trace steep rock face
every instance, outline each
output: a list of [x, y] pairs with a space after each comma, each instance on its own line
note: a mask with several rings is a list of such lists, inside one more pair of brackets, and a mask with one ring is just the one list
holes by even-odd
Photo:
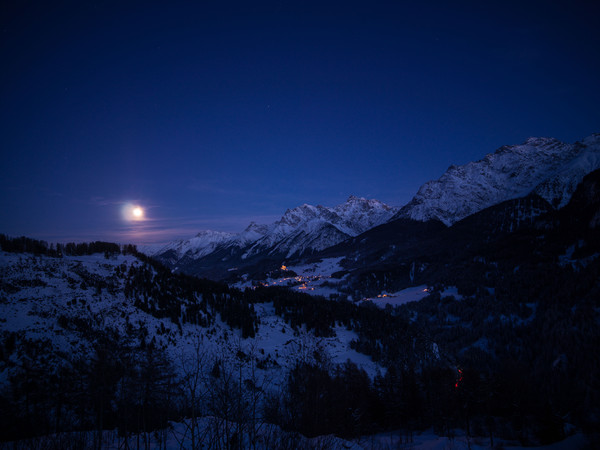
[[200, 267], [196, 262], [203, 261], [207, 263], [200, 266], [224, 264], [235, 265], [241, 261], [263, 256], [297, 256], [322, 250], [363, 232], [390, 219], [397, 210], [377, 200], [371, 200], [350, 196], [346, 202], [333, 208], [306, 204], [287, 210], [280, 220], [270, 225], [259, 225], [253, 222], [240, 234], [209, 231], [203, 231], [194, 238], [169, 244], [153, 254], [161, 261], [172, 267], [184, 268], [191, 266]]
[[389, 220], [394, 213], [394, 209], [377, 200], [370, 200], [350, 196], [346, 202], [333, 208], [321, 206], [304, 205], [287, 211], [279, 221], [274, 223], [266, 234], [258, 240], [244, 253], [243, 258], [247, 258], [263, 252], [270, 255], [281, 254], [288, 256], [298, 256], [308, 252], [319, 251], [357, 235], [373, 227]]
[[160, 259], [166, 264], [171, 265], [175, 263], [184, 256], [195, 259], [200, 258], [212, 252], [221, 244], [232, 240], [237, 234], [231, 233], [207, 230], [203, 230], [191, 239], [177, 241], [168, 244], [157, 251], [155, 255], [160, 255]]
[[559, 211], [561, 223], [565, 228], [576, 229], [598, 248], [600, 248], [600, 233], [597, 232], [600, 227], [600, 169], [584, 176], [583, 180], [577, 187], [568, 205]]
[[252, 221], [245, 230], [240, 233], [235, 235], [232, 239], [227, 242], [228, 246], [233, 246], [241, 248], [259, 239], [266, 234], [269, 230], [269, 226], [265, 224], [258, 224]]
[[421, 221], [436, 219], [448, 225], [497, 203], [535, 193], [557, 208], [564, 206], [568, 202], [576, 187], [586, 174], [600, 167], [600, 135], [596, 134], [574, 144], [567, 144], [551, 138], [529, 138], [523, 144], [502, 147], [495, 152], [487, 155], [482, 160], [459, 166], [451, 166], [439, 179], [425, 183], [412, 200], [397, 213], [394, 218], [408, 218]]
[[370, 199], [358, 198], [354, 196], [350, 196], [346, 202], [334, 208], [334, 212], [342, 219], [345, 226], [350, 230], [348, 234], [356, 235], [364, 232], [376, 226], [386, 222], [394, 214], [395, 209], [375, 199]]
[[[154, 256], [177, 270], [220, 277], [229, 271], [267, 261], [307, 256], [336, 245], [383, 224], [399, 219], [421, 222], [435, 221], [450, 226], [488, 208], [498, 205], [480, 220], [491, 222], [488, 226], [480, 223], [482, 231], [496, 233], [510, 233], [530, 224], [541, 214], [566, 206], [584, 176], [600, 167], [600, 134], [595, 134], [579, 142], [567, 144], [551, 138], [529, 138], [521, 145], [505, 146], [477, 161], [460, 166], [452, 166], [438, 179], [424, 184], [412, 200], [399, 210], [377, 201], [351, 196], [346, 202], [334, 207], [315, 206], [306, 204], [287, 210], [280, 220], [269, 225], [252, 224], [243, 232], [235, 234], [205, 231], [192, 239], [170, 244]], [[403, 239], [401, 234], [393, 240]]]
[[571, 160], [557, 171], [549, 178], [538, 185], [533, 192], [537, 194], [553, 205], [556, 209], [564, 207], [568, 203], [576, 189], [586, 175], [600, 167], [600, 134], [594, 134], [579, 142], [572, 145], [577, 153], [576, 157]]
[[272, 232], [256, 242], [246, 251], [242, 257], [243, 259], [263, 253], [267, 255], [283, 255], [287, 257], [294, 255], [300, 255], [307, 252], [321, 250], [344, 240], [351, 236], [338, 229], [325, 219], [315, 217], [304, 222], [298, 222], [295, 227], [291, 227], [287, 224], [283, 224], [279, 223], [273, 228]]

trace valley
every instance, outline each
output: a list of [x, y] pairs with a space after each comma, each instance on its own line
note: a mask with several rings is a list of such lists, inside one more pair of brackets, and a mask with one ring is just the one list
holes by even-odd
[[[431, 444], [436, 440], [483, 447], [543, 446], [561, 442], [597, 442], [599, 391], [598, 381], [600, 329], [600, 171], [597, 166], [598, 134], [574, 145], [546, 139], [530, 139], [520, 146], [504, 147], [473, 164], [451, 167], [439, 181], [426, 184], [409, 204], [399, 209], [354, 196], [335, 208], [305, 205], [286, 212], [280, 221], [264, 226], [252, 224], [241, 234], [204, 231], [192, 239], [145, 249], [104, 242], [50, 244], [32, 238], [0, 236], [0, 385], [2, 442], [24, 442], [28, 439], [86, 439], [95, 449], [138, 445], [173, 448], [175, 440], [181, 448], [383, 448], [384, 435], [402, 449]], [[501, 183], [516, 178], [510, 190]]]

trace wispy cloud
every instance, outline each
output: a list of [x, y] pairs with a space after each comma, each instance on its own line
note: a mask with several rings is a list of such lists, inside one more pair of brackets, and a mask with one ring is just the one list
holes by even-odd
[[122, 200], [115, 200], [109, 199], [99, 196], [92, 196], [94, 197], [90, 197], [88, 203], [92, 205], [99, 206], [120, 206], [126, 203]]
[[115, 240], [122, 243], [129, 242], [139, 244], [147, 244], [164, 243], [175, 240], [189, 238], [203, 230], [211, 230], [233, 232], [241, 232], [252, 222], [267, 224], [278, 220], [280, 216], [267, 215], [251, 216], [242, 216], [216, 217], [197, 218], [183, 217], [164, 219], [166, 218], [157, 218], [133, 224], [126, 224], [109, 234]]

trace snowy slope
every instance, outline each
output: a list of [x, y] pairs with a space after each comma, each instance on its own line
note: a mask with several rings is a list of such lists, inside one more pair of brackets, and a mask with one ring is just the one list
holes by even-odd
[[[168, 318], [156, 317], [139, 308], [131, 298], [125, 295], [130, 267], [141, 268], [145, 263], [130, 255], [118, 255], [107, 259], [101, 254], [85, 256], [66, 256], [62, 258], [38, 257], [28, 254], [7, 253], [0, 251], [0, 337], [8, 333], [16, 333], [24, 339], [50, 342], [52, 352], [89, 356], [93, 351], [92, 331], [96, 328], [102, 332], [109, 331], [118, 336], [139, 335], [136, 330], [142, 331], [146, 342], [152, 341], [171, 356], [175, 365], [183, 353], [195, 351], [194, 346], [201, 340], [203, 352], [233, 359], [240, 348], [248, 353], [253, 348], [264, 360], [276, 362], [267, 372], [277, 385], [282, 380], [286, 371], [294, 365], [298, 355], [294, 345], [301, 342], [304, 351], [319, 346], [335, 364], [351, 359], [373, 376], [380, 369], [370, 358], [351, 349], [348, 343], [357, 337], [355, 333], [342, 328], [336, 329], [335, 336], [317, 339], [311, 332], [295, 331], [280, 317], [275, 314], [272, 304], [256, 304], [254, 308], [261, 322], [255, 337], [242, 339], [238, 329], [233, 330], [218, 318], [210, 327], [181, 322], [175, 323]], [[9, 374], [7, 366], [0, 362], [0, 386]], [[186, 299], [181, 299], [182, 311], [186, 311]]]
[[600, 167], [600, 135], [596, 134], [570, 145], [551, 138], [529, 138], [523, 144], [502, 147], [493, 153], [485, 156], [482, 160], [459, 166], [452, 165], [439, 179], [425, 183], [409, 203], [400, 209], [393, 219], [408, 218], [421, 221], [436, 219], [448, 225], [490, 206], [512, 199], [525, 196], [533, 192], [539, 195], [555, 207], [564, 206], [569, 200], [577, 185], [586, 174]]
[[[72, 374], [77, 380], [84, 379], [98, 361], [102, 364], [124, 363], [133, 374], [141, 373], [143, 367], [159, 371], [165, 369], [164, 360], [174, 371], [170, 393], [184, 400], [193, 391], [198, 409], [194, 411], [200, 421], [210, 421], [215, 413], [209, 404], [224, 388], [238, 387], [240, 398], [253, 399], [255, 409], [262, 411], [264, 403], [284, 389], [289, 371], [300, 361], [315, 365], [319, 361], [334, 370], [337, 365], [353, 361], [372, 377], [386, 371], [367, 356], [352, 349], [350, 343], [358, 337], [356, 333], [338, 325], [330, 337], [317, 337], [303, 326], [293, 328], [276, 313], [273, 303], [260, 303], [251, 307], [260, 319], [254, 338], [244, 338], [239, 329], [228, 326], [217, 315], [205, 326], [184, 321], [184, 317], [192, 312], [190, 298], [172, 298], [173, 293], [163, 275], [147, 278], [147, 283], [154, 285], [172, 301], [181, 301], [180, 317], [168, 318], [139, 307], [149, 299], [139, 293], [139, 286], [132, 282], [131, 273], [148, 265], [132, 255], [116, 255], [106, 258], [103, 254], [56, 257], [0, 252], [0, 392], [4, 395], [14, 387], [26, 368], [33, 385], [47, 385], [56, 390], [57, 382]], [[79, 416], [72, 414], [69, 403], [61, 406], [64, 414], [62, 424], [68, 428], [79, 424]], [[87, 397], [79, 384], [72, 390], [60, 385], [73, 398]], [[118, 386], [127, 386], [131, 379], [124, 375]], [[189, 431], [183, 430], [176, 441], [180, 443]], [[119, 436], [116, 445], [123, 446], [123, 437]], [[262, 448], [281, 448], [277, 443]], [[265, 429], [271, 425], [259, 424], [257, 429]], [[307, 441], [307, 448], [320, 440]], [[64, 442], [52, 448], [65, 448]], [[133, 392], [134, 402], [140, 391]], [[216, 366], [220, 375], [213, 375]], [[48, 407], [48, 415], [52, 415], [52, 408]]]
[[538, 185], [533, 191], [545, 199], [556, 208], [561, 208], [567, 204], [579, 183], [583, 180], [584, 176], [596, 169], [600, 168], [600, 134], [594, 134], [573, 145], [579, 150], [576, 157], [571, 160], [557, 171], [550, 177]]
[[308, 250], [320, 250], [329, 246], [331, 242], [340, 242], [350, 236], [334, 225], [339, 219], [329, 208], [304, 204], [291, 210], [287, 210], [280, 220], [272, 225], [266, 234], [255, 242], [247, 249], [242, 257], [245, 258], [262, 253], [269, 254], [289, 254], [302, 253]]

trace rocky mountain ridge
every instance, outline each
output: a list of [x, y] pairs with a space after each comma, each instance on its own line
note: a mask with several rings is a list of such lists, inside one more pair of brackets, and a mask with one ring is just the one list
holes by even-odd
[[[566, 205], [584, 176], [600, 167], [600, 134], [595, 134], [570, 145], [553, 138], [530, 138], [520, 145], [504, 146], [480, 160], [460, 166], [452, 165], [439, 179], [425, 183], [409, 203], [401, 208], [391, 207], [379, 201], [350, 196], [346, 202], [335, 207], [314, 206], [306, 204], [287, 210], [280, 220], [270, 225], [251, 224], [244, 232], [237, 234], [204, 231], [192, 239], [168, 245], [153, 256], [175, 269], [203, 276], [222, 278], [226, 272], [241, 267], [280, 263], [285, 260], [309, 257], [352, 239], [359, 239], [362, 234], [385, 224], [400, 220], [420, 223], [434, 221], [450, 226], [485, 209], [510, 201], [517, 201], [502, 213], [502, 222], [493, 229], [510, 232], [543, 213]], [[404, 233], [407, 226], [412, 230], [420, 225], [401, 222], [399, 226], [391, 226], [385, 233]], [[402, 236], [396, 236], [393, 241], [398, 241]]]
[[171, 267], [184, 267], [205, 257], [216, 257], [211, 259], [213, 266], [216, 260], [224, 262], [246, 261], [263, 255], [286, 258], [308, 254], [322, 250], [363, 232], [390, 219], [397, 210], [379, 201], [350, 196], [346, 202], [334, 207], [316, 206], [305, 204], [286, 211], [281, 219], [269, 225], [259, 225], [253, 222], [241, 233], [227, 233], [206, 230], [201, 232], [193, 238], [169, 244], [154, 253], [155, 257]]
[[460, 166], [453, 165], [437, 180], [433, 180], [424, 184], [410, 202], [401, 209], [392, 219], [406, 218], [421, 221], [438, 220], [449, 226], [470, 215], [501, 202], [526, 196], [531, 193], [539, 195], [554, 207], [559, 208], [567, 204], [576, 187], [587, 173], [600, 168], [600, 134], [595, 134], [573, 144], [568, 144], [552, 138], [530, 138], [520, 145], [504, 146], [480, 160]]

